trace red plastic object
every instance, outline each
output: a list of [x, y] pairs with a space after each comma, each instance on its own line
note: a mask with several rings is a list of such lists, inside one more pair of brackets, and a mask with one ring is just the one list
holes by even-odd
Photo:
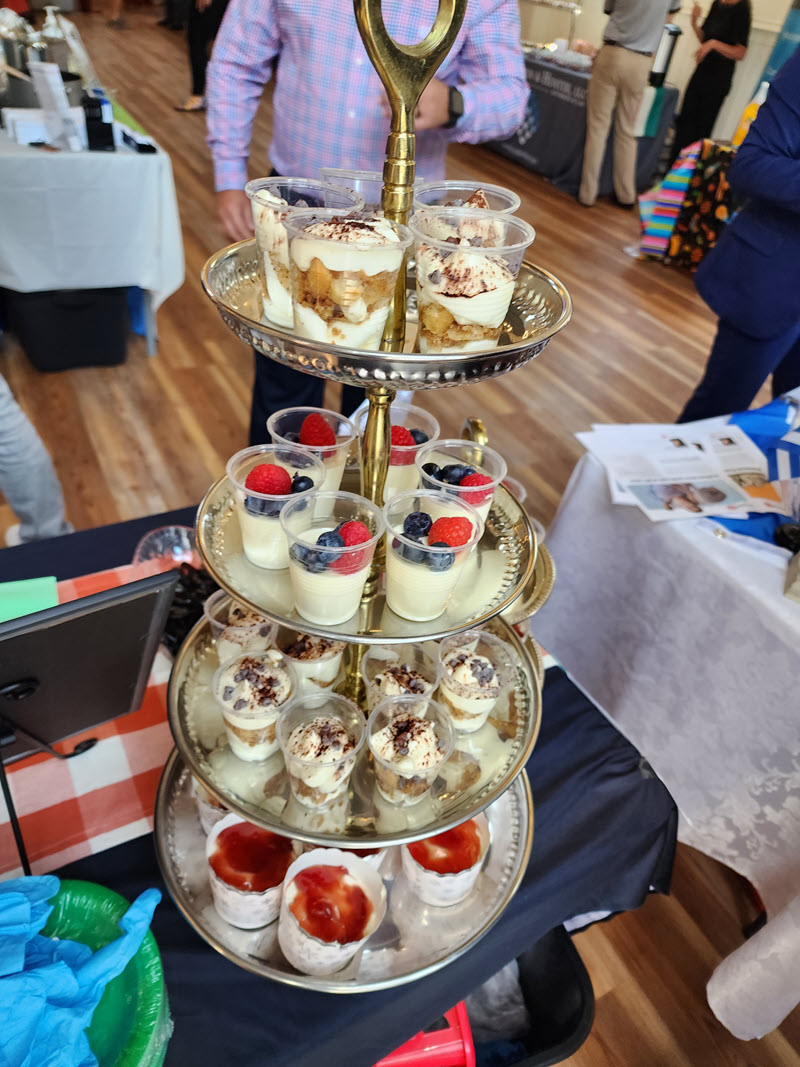
[[394, 1052], [380, 1061], [374, 1067], [475, 1067], [475, 1052], [466, 1008], [464, 1002], [460, 1002], [444, 1015], [448, 1025], [447, 1029], [419, 1033]]

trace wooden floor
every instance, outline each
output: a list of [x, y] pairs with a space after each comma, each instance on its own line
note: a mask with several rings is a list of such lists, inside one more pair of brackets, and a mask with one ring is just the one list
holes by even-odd
[[[187, 281], [159, 312], [159, 356], [149, 360], [140, 339], [132, 340], [124, 367], [76, 370], [55, 375], [37, 374], [11, 339], [0, 357], [0, 367], [53, 455], [65, 492], [69, 519], [80, 529], [196, 503], [232, 453], [245, 444], [253, 356], [223, 325], [200, 289], [199, 273], [205, 258], [225, 242], [217, 226], [203, 116], [174, 112], [189, 84], [183, 36], [155, 27], [156, 15], [134, 12], [130, 31], [110, 31], [101, 15], [74, 15], [103, 82], [172, 156], [183, 226]], [[521, 213], [538, 231], [531, 258], [561, 279], [574, 300], [574, 321], [532, 364], [513, 374], [484, 384], [429, 393], [424, 400], [448, 434], [456, 434], [466, 415], [481, 414], [512, 473], [527, 486], [531, 511], [548, 524], [581, 449], [572, 435], [596, 422], [672, 421], [697, 382], [713, 337], [714, 322], [685, 274], [632, 259], [622, 250], [638, 237], [635, 216], [602, 203], [589, 212], [525, 170], [482, 148], [459, 146], [451, 151], [448, 176], [477, 178], [516, 189], [522, 199]], [[688, 848], [680, 847], [671, 898], [651, 898], [639, 912], [624, 915], [577, 936], [577, 944], [589, 968], [597, 997], [596, 1023], [586, 1046], [569, 1061], [574, 1067], [784, 1067], [800, 1063], [800, 1013], [796, 1011], [781, 1029], [760, 1042], [740, 1043], [715, 1021], [705, 1001], [704, 986], [716, 963], [741, 942], [740, 926], [754, 914], [738, 878]], [[269, 172], [270, 102], [266, 96], [254, 130], [251, 177]], [[0, 534], [12, 520], [9, 509], [0, 503]]]

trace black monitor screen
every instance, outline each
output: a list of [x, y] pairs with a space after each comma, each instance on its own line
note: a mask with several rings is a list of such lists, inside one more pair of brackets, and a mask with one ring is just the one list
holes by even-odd
[[[50, 744], [137, 709], [141, 704], [154, 657], [162, 636], [179, 572], [175, 571], [147, 578], [62, 605], [0, 624], [0, 692], [31, 678], [37, 684], [21, 689], [28, 694], [22, 700], [0, 694], [0, 717], [6, 737], [15, 723]], [[38, 746], [18, 729], [15, 741], [0, 750], [0, 756], [8, 763], [38, 750]]]

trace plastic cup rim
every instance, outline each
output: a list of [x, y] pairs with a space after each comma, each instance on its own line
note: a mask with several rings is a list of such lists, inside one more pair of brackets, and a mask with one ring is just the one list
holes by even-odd
[[[251, 446], [236, 453], [229, 459], [226, 465], [226, 474], [230, 482], [238, 491], [261, 500], [276, 502], [281, 500], [285, 503], [295, 499], [301, 499], [315, 493], [324, 480], [326, 473], [323, 463], [308, 446], [297, 446], [298, 453], [309, 457], [319, 476], [319, 482], [310, 488], [297, 493], [279, 494], [266, 494], [246, 487], [245, 483], [234, 472], [234, 465], [246, 455], [255, 456], [266, 450], [275, 452], [278, 448], [273, 444]], [[295, 447], [292, 443], [284, 445], [288, 451]]]
[[[246, 658], [259, 660], [265, 658], [266, 653], [258, 653], [240, 652], [219, 665], [212, 676], [211, 689], [214, 700], [222, 708], [228, 711], [233, 710], [224, 705], [218, 693], [220, 680], [223, 672], [238, 660]], [[276, 719], [285, 706], [289, 704], [297, 694], [297, 680], [295, 672], [290, 660], [279, 649], [271, 648], [266, 652], [276, 652], [280, 655], [280, 661], [276, 664], [286, 671], [290, 680], [290, 691], [288, 697], [280, 704], [276, 704], [265, 710], [263, 714], [275, 712]], [[248, 716], [248, 712], [244, 708], [244, 714]], [[235, 714], [242, 714], [240, 711]], [[251, 717], [256, 717], [254, 713]]]
[[[511, 202], [511, 206], [503, 212], [496, 209], [480, 209], [472, 208], [472, 210], [491, 211], [495, 213], [505, 215], [512, 214], [521, 206], [521, 200], [518, 194], [507, 188], [495, 184], [478, 182], [466, 179], [462, 181], [454, 179], [442, 179], [422, 182], [414, 191], [414, 200], [431, 189], [439, 187], [474, 187], [473, 192], [480, 190], [495, 195], [507, 196]], [[424, 210], [428, 208], [444, 207], [448, 205], [421, 204], [416, 210]]]
[[[417, 243], [431, 246], [448, 252], [461, 251], [482, 255], [501, 256], [510, 256], [524, 251], [535, 241], [536, 231], [532, 226], [519, 217], [506, 213], [488, 211], [484, 209], [428, 206], [420, 209], [413, 214], [408, 222], [408, 227]], [[491, 221], [495, 220], [520, 227], [526, 235], [525, 239], [503, 246], [477, 246], [468, 244], [458, 245], [436, 238], [430, 237], [421, 230], [418, 222], [420, 216], [428, 213], [435, 215], [451, 214], [460, 219], [474, 218], [481, 222]]]
[[289, 447], [293, 447], [297, 443], [289, 441], [274, 429], [274, 421], [280, 416], [290, 412], [304, 412], [308, 414], [317, 413], [323, 415], [328, 415], [342, 421], [352, 428], [352, 433], [340, 440], [337, 436], [336, 444], [320, 446], [298, 445], [302, 449], [307, 449], [313, 452], [320, 451], [329, 452], [351, 444], [358, 436], [357, 428], [350, 418], [332, 410], [310, 406], [295, 406], [297, 407], [285, 408], [273, 413], [267, 420], [267, 429], [272, 437]]
[[[347, 197], [354, 197], [361, 205], [355, 204], [349, 209], [341, 208], [336, 210], [362, 210], [364, 206], [364, 200], [361, 194], [345, 186], [324, 180], [295, 176], [284, 177], [273, 175], [249, 180], [245, 185], [244, 190], [246, 194], [251, 201], [256, 199], [258, 193], [272, 184], [284, 184], [295, 183], [327, 190], [332, 190]], [[274, 205], [266, 204], [262, 206], [272, 207], [276, 210], [285, 208], [287, 211], [302, 210], [294, 205], [284, 202]]]
[[[366, 739], [366, 722], [361, 711], [356, 704], [340, 694], [327, 694], [328, 697], [335, 697], [347, 703], [360, 717], [360, 737], [350, 751], [333, 761], [322, 762], [314, 760], [308, 760], [288, 752], [280, 735], [281, 722], [288, 719], [289, 714], [302, 704], [303, 700], [308, 694], [300, 694], [293, 698], [282, 707], [276, 727], [276, 736], [285, 761], [289, 759], [309, 768], [331, 768], [336, 767], [348, 760], [354, 760], [361, 750]], [[350, 735], [350, 730], [344, 722], [342, 723]], [[286, 738], [287, 746], [291, 733]], [[336, 714], [327, 717], [338, 717]]]
[[[291, 512], [291, 502], [284, 507], [279, 516], [282, 528], [290, 542], [299, 542], [304, 546], [323, 553], [336, 553], [340, 556], [346, 553], [352, 554], [359, 550], [373, 548], [385, 531], [385, 521], [382, 511], [372, 502], [358, 495], [344, 491], [325, 491], [315, 493], [315, 501], [319, 503], [331, 499], [345, 499], [349, 501], [357, 502], [361, 505], [367, 505], [367, 510], [371, 510], [379, 530], [368, 540], [357, 545], [339, 548], [320, 545], [304, 538], [302, 534], [289, 530], [287, 523], [287, 512]], [[294, 494], [298, 499], [302, 499], [301, 494]], [[362, 521], [355, 519], [345, 521]]]
[[[505, 658], [505, 662], [498, 664], [492, 660], [492, 666], [499, 676], [500, 680], [500, 690], [504, 689], [513, 679], [518, 660], [516, 655], [511, 646], [496, 635], [482, 629], [471, 629], [451, 636], [442, 640], [439, 646], [440, 681], [445, 681], [444, 659], [451, 651], [459, 646], [457, 642], [467, 644], [476, 639], [479, 641], [485, 639], [491, 647], [502, 650], [502, 654]], [[466, 688], [475, 689], [480, 688], [464, 683], [456, 683]]]
[[[465, 439], [440, 439], [422, 444], [419, 452], [415, 458], [415, 462], [422, 477], [432, 477], [421, 469], [425, 461], [423, 456], [425, 452], [432, 451], [433, 446], [442, 449], [449, 447], [472, 447], [481, 450], [484, 454], [488, 453], [499, 461], [502, 473], [495, 477], [489, 475], [488, 471], [482, 472], [492, 478], [491, 488], [495, 489], [504, 480], [508, 473], [507, 463], [501, 454], [487, 445], [479, 445]], [[452, 486], [465, 494], [475, 493], [489, 489], [491, 484], [487, 483], [481, 486]], [[450, 483], [439, 482], [443, 485], [450, 485]]]
[[[462, 545], [442, 547], [424, 545], [390, 526], [387, 513], [388, 509], [394, 506], [404, 498], [427, 496], [441, 500], [443, 494], [438, 490], [422, 488], [422, 489], [406, 491], [396, 494], [389, 503], [384, 506], [383, 513], [387, 536], [396, 537], [405, 544], [411, 547], [436, 554], [463, 552], [470, 549], [480, 541], [484, 531], [484, 522], [474, 506], [467, 501], [455, 496], [450, 498], [455, 504], [467, 510], [467, 515], [473, 523], [473, 532], [469, 540]], [[486, 489], [488, 486], [476, 487]]]
[[[411, 694], [404, 694], [385, 698], [379, 702], [370, 714], [366, 721], [365, 734], [371, 755], [383, 765], [391, 769], [402, 776], [407, 777], [417, 773], [422, 774], [430, 773], [441, 767], [452, 755], [455, 748], [456, 732], [452, 719], [444, 707], [431, 697]], [[386, 760], [374, 751], [372, 743], [373, 731], [372, 727], [380, 714], [393, 707], [402, 709], [407, 703], [425, 701], [426, 705], [432, 706], [434, 710], [446, 725], [449, 731], [449, 737], [445, 752], [441, 760], [431, 767], [419, 772], [409, 772], [409, 775], [397, 770], [396, 764]], [[427, 715], [412, 713], [416, 718], [427, 719]], [[439, 726], [435, 719], [429, 719], [435, 726]], [[441, 739], [437, 732], [437, 741]], [[397, 717], [392, 715], [390, 721]]]
[[[305, 208], [294, 210], [291, 215], [282, 221], [289, 234], [290, 239], [321, 241], [342, 244], [334, 236], [305, 235], [303, 222], [307, 224], [314, 216], [320, 221], [328, 221], [342, 214], [342, 209], [326, 208]], [[408, 226], [388, 219], [376, 212], [364, 211], [360, 212], [352, 211], [347, 215], [356, 218], [380, 219], [391, 227], [399, 238], [397, 243], [377, 245], [373, 243], [360, 241], [346, 242], [347, 247], [360, 251], [379, 251], [396, 250], [404, 252], [412, 242], [413, 236]]]

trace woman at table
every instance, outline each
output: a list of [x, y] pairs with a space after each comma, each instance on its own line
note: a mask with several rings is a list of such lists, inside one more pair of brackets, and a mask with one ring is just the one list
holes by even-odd
[[730, 89], [736, 63], [746, 57], [751, 21], [750, 0], [713, 0], [711, 8], [704, 22], [700, 26], [701, 10], [699, 3], [694, 4], [691, 19], [693, 29], [701, 45], [696, 54], [697, 67], [686, 89], [680, 114], [676, 121], [671, 163], [684, 147], [710, 136], [723, 102]]

